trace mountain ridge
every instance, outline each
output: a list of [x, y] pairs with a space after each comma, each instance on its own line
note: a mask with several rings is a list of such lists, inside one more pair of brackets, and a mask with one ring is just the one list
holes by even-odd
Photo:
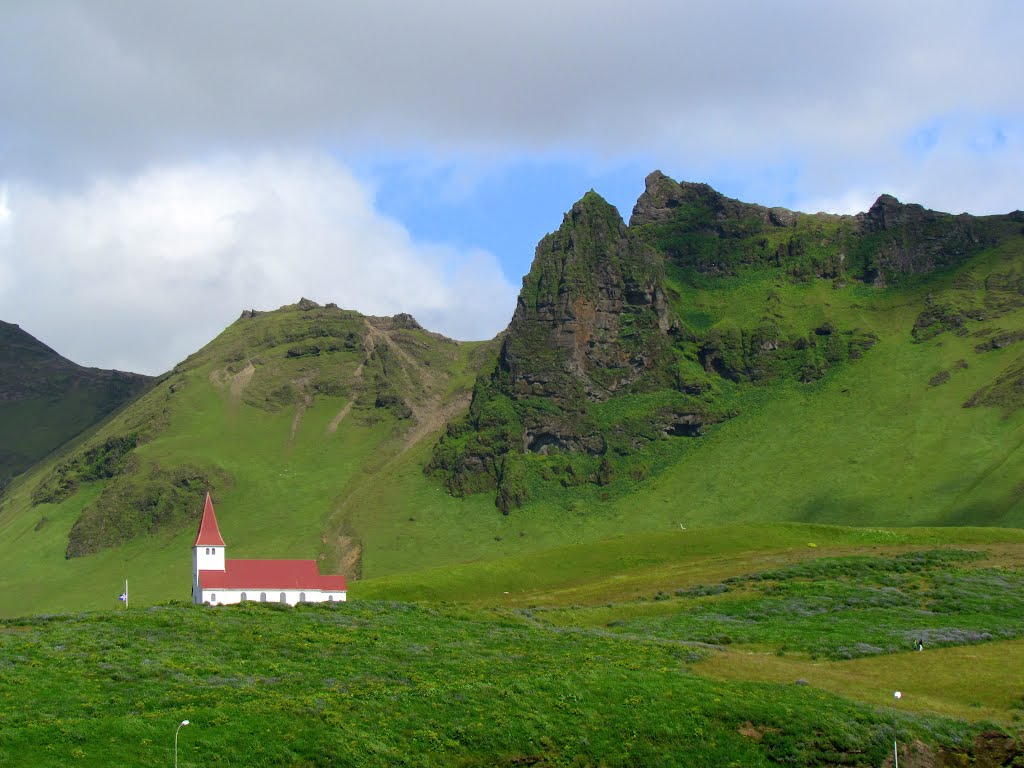
[[14, 324], [0, 321], [0, 486], [51, 452], [89, 428], [145, 390], [156, 379], [140, 374], [79, 366]]
[[[541, 240], [508, 329], [490, 342], [456, 342], [425, 330], [411, 317], [374, 318], [305, 299], [273, 311], [246, 310], [225, 331], [169, 372], [150, 393], [105, 422], [89, 440], [69, 447], [16, 479], [0, 509], [0, 556], [44, 558], [62, 579], [107, 567], [125, 552], [144, 552], [171, 568], [173, 542], [186, 542], [201, 492], [212, 487], [241, 553], [318, 556], [324, 567], [353, 577], [384, 575], [663, 527], [778, 521], [878, 525], [1024, 525], [1016, 448], [1024, 431], [1017, 371], [1024, 330], [1024, 249], [1017, 214], [968, 220], [883, 199], [868, 218], [787, 212], [728, 200], [710, 188], [651, 175], [629, 225], [593, 190], [564, 214], [562, 227]], [[168, 594], [171, 577], [153, 576], [152, 595]], [[24, 588], [8, 575], [8, 590]]]
[[[720, 323], [705, 331], [683, 322], [682, 283], [771, 273], [792, 283], [827, 278], [838, 291], [853, 282], [883, 290], [889, 284], [953, 267], [1019, 231], [1016, 214], [979, 219], [936, 212], [882, 194], [868, 212], [852, 216], [801, 213], [731, 200], [707, 185], [675, 181], [656, 170], [648, 175], [627, 227], [616, 210], [591, 190], [565, 214], [560, 229], [541, 239], [494, 369], [479, 380], [468, 415], [442, 438], [426, 471], [442, 476], [455, 496], [495, 488], [495, 503], [505, 515], [529, 497], [521, 456], [554, 450], [600, 457], [570, 480], [606, 485], [617, 470], [615, 454], [626, 455], [661, 434], [698, 437], [704, 427], [730, 417], [736, 410], [722, 390], [723, 380], [758, 384], [794, 378], [804, 383], [820, 380], [832, 368], [858, 359], [879, 340], [873, 332], [829, 318], [810, 326], [792, 326], [768, 305], [756, 322], [742, 328]], [[602, 402], [633, 397], [632, 426], [599, 423]], [[641, 405], [636, 398], [660, 390], [662, 396]]]

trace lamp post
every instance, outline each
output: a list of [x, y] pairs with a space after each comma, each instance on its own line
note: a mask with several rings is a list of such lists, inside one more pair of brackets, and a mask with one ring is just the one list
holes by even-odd
[[894, 768], [898, 768], [897, 732], [896, 711], [895, 703], [899, 701], [902, 695], [900, 691], [894, 691], [894, 709], [893, 726], [894, 748]]
[[177, 754], [178, 750], [177, 746], [178, 742], [178, 734], [181, 728], [190, 724], [188, 720], [183, 720], [178, 726], [175, 733], [174, 752], [175, 768], [179, 767], [178, 766], [178, 761]]

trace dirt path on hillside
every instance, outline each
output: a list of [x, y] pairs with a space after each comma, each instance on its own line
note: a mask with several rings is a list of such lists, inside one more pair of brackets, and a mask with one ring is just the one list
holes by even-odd
[[239, 402], [244, 391], [252, 379], [255, 372], [255, 367], [251, 361], [247, 361], [246, 367], [241, 371], [236, 374], [230, 379], [229, 392], [232, 402], [236, 404]]
[[389, 331], [374, 326], [369, 319], [363, 319], [367, 330], [368, 353], [373, 351], [379, 343], [384, 342], [395, 354], [399, 362], [411, 381], [420, 383], [423, 397], [417, 398], [407, 398], [406, 403], [413, 413], [414, 425], [405, 435], [404, 442], [395, 459], [429, 434], [439, 429], [461, 408], [468, 405], [469, 398], [461, 396], [448, 403], [444, 403], [444, 392], [447, 381], [444, 375], [419, 361], [405, 350]]
[[[471, 399], [471, 390], [461, 393], [454, 397], [447, 397], [449, 379], [447, 375], [419, 361], [403, 347], [390, 331], [375, 326], [367, 317], [364, 321], [367, 332], [364, 345], [368, 356], [381, 344], [386, 344], [395, 354], [396, 359], [410, 381], [418, 385], [418, 396], [406, 396], [406, 402], [412, 412], [412, 425], [402, 436], [400, 446], [374, 473], [383, 472], [408, 450], [441, 429], [453, 418], [466, 410]], [[333, 529], [338, 532], [334, 537], [334, 546], [338, 568], [349, 578], [360, 578], [362, 573], [362, 545], [351, 526], [349, 505], [353, 494], [363, 487], [363, 482], [357, 482], [337, 503], [328, 523], [328, 530]], [[352, 408], [351, 401], [335, 417], [327, 429], [334, 431]], [[363, 368], [362, 363], [356, 371], [357, 378], [362, 380]]]
[[403, 446], [395, 458], [401, 455], [421, 440], [444, 427], [451, 419], [468, 409], [472, 396], [472, 392], [465, 392], [454, 399], [433, 409], [425, 410], [417, 417], [417, 423], [407, 435]]
[[313, 401], [313, 397], [309, 394], [307, 390], [312, 380], [312, 374], [308, 374], [298, 379], [292, 381], [292, 384], [299, 388], [302, 393], [302, 398], [296, 402], [296, 408], [291, 427], [288, 441], [289, 445], [293, 443], [301, 426], [306, 409], [312, 405]]
[[218, 389], [222, 390], [226, 387], [228, 391], [230, 404], [236, 405], [240, 402], [241, 396], [252, 379], [255, 372], [255, 366], [248, 360], [245, 368], [233, 374], [226, 368], [212, 370], [208, 377], [209, 382]]
[[340, 424], [351, 410], [354, 402], [354, 400], [350, 400], [334, 417], [327, 427], [327, 432], [332, 434], [336, 432]]

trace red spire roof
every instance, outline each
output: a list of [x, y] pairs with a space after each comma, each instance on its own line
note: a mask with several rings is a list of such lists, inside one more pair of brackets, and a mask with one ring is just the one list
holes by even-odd
[[226, 546], [221, 536], [215, 515], [211, 495], [207, 493], [201, 522], [194, 545], [194, 547], [203, 546]]

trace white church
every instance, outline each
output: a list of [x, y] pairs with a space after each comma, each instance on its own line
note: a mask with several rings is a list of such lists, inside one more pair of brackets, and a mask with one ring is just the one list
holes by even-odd
[[225, 556], [226, 547], [218, 526], [211, 497], [208, 492], [199, 529], [193, 548], [193, 575], [192, 598], [194, 604], [225, 605], [251, 601], [284, 603], [290, 605], [300, 603], [346, 601], [346, 581], [343, 575], [320, 575], [315, 560], [227, 560]]

